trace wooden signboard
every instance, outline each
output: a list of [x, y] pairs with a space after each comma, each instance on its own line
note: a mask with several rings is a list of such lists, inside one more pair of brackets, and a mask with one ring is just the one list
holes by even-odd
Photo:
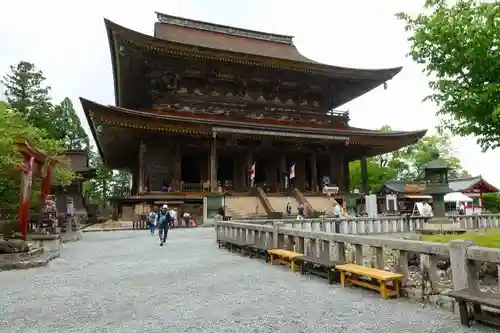
[[406, 184], [404, 187], [404, 193], [421, 193], [426, 191], [426, 185], [424, 184], [420, 184], [414, 183], [416, 184]]

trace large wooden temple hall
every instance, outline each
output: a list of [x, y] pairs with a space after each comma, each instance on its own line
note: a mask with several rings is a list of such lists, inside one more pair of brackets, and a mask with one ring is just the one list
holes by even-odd
[[[401, 67], [375, 70], [343, 68], [319, 63], [302, 55], [294, 45], [292, 37], [225, 26], [157, 13], [153, 36], [142, 34], [105, 20], [112, 60], [116, 106], [103, 105], [81, 97], [81, 102], [104, 163], [110, 168], [131, 170], [133, 177], [132, 194], [136, 197], [161, 192], [178, 193], [195, 192], [202, 196], [209, 192], [246, 192], [250, 185], [249, 170], [255, 165], [254, 184], [269, 193], [283, 192], [287, 173], [293, 165], [295, 170], [294, 187], [306, 193], [321, 191], [321, 182], [327, 177], [330, 184], [339, 188], [341, 193], [349, 190], [348, 162], [392, 151], [413, 143], [425, 135], [425, 130], [412, 132], [383, 132], [349, 126], [349, 112], [335, 111], [338, 107], [385, 83], [401, 71]], [[363, 171], [366, 179], [366, 163]]]

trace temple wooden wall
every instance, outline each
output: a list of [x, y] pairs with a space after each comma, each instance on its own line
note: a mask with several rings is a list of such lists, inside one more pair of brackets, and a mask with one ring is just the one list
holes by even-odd
[[164, 184], [169, 185], [173, 178], [174, 172], [174, 149], [166, 145], [162, 145], [161, 143], [148, 143], [145, 155], [145, 167], [146, 185], [149, 191], [160, 191]]
[[[250, 147], [246, 150], [239, 148], [219, 146], [217, 150], [217, 159], [216, 166], [218, 170], [217, 179], [225, 189], [238, 192], [247, 191], [249, 184], [249, 171], [252, 164], [256, 162], [256, 185], [265, 187], [272, 192], [283, 192], [283, 183], [285, 172], [289, 171], [292, 164], [295, 164], [295, 179], [289, 184], [303, 191], [321, 191], [322, 177], [328, 176], [331, 184], [339, 187], [341, 191], [346, 191], [348, 187], [348, 164], [344, 157], [345, 150], [341, 149], [329, 151], [318, 152], [303, 150], [279, 150], [263, 149], [257, 150]], [[180, 140], [158, 140], [144, 142], [143, 175], [144, 191], [162, 191], [163, 185], [170, 186], [173, 191], [193, 191], [202, 190], [202, 183], [210, 180], [210, 152], [208, 147]], [[199, 181], [183, 175], [183, 171], [187, 172], [183, 163], [197, 163], [196, 175], [199, 171]], [[132, 192], [136, 194], [140, 187], [140, 163], [138, 157], [137, 168], [133, 172], [134, 180]]]

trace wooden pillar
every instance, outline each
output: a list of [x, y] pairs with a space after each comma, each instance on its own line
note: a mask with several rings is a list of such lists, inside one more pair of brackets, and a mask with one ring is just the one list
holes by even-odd
[[317, 157], [316, 152], [313, 151], [311, 158], [311, 174], [312, 172], [311, 179], [311, 184], [312, 192], [316, 192], [318, 189], [318, 184], [317, 165]]
[[246, 153], [241, 155], [241, 160], [239, 174], [238, 174], [241, 179], [240, 185], [241, 183], [240, 191], [245, 191], [247, 187], [248, 178], [249, 174], [248, 159], [248, 153]]
[[139, 164], [138, 185], [138, 190], [139, 194], [144, 193], [145, 191], [145, 177], [146, 173], [145, 166], [145, 160], [146, 144], [141, 140], [140, 146], [139, 149]]
[[269, 188], [274, 189], [276, 186], [277, 182], [276, 167], [276, 163], [272, 156], [267, 156], [266, 161], [268, 161], [265, 166], [266, 170], [266, 183]]
[[297, 154], [297, 157], [295, 163], [295, 168], [296, 176], [295, 185], [299, 190], [304, 191], [305, 187], [306, 178], [305, 165], [305, 156], [302, 154]]
[[244, 174], [245, 182], [247, 188], [250, 188], [250, 171], [252, 167], [253, 163], [253, 151], [249, 150], [247, 154], [246, 163], [246, 170], [244, 170]]
[[132, 170], [132, 180], [131, 193], [132, 195], [136, 195], [138, 190], [138, 169], [136, 168]]
[[339, 190], [342, 193], [347, 193], [349, 189], [348, 188], [348, 182], [347, 182], [345, 177], [346, 173], [346, 156], [344, 151], [343, 151], [339, 153], [339, 161], [340, 163], [338, 164], [339, 168], [338, 170]]
[[206, 182], [210, 180], [210, 148], [208, 149], [204, 149], [202, 154], [201, 155], [202, 160], [206, 161], [204, 162], [205, 166], [200, 168], [200, 180], [201, 178], [202, 182]]
[[362, 156], [360, 160], [361, 168], [361, 192], [364, 193], [368, 193], [367, 176], [367, 161], [366, 157]]
[[234, 191], [239, 191], [243, 185], [242, 180], [241, 174], [242, 168], [242, 158], [241, 154], [233, 153], [233, 173], [232, 186]]
[[331, 149], [328, 152], [329, 169], [328, 175], [330, 179], [330, 184], [333, 185], [340, 186], [339, 181], [337, 176], [338, 176], [337, 172], [338, 168], [337, 161], [334, 154]]
[[350, 177], [349, 166], [349, 162], [346, 158], [344, 161], [344, 177], [345, 187], [349, 192], [350, 184]]
[[173, 177], [173, 183], [171, 186], [173, 185], [173, 189], [176, 191], [182, 191], [181, 187], [182, 175], [182, 155], [181, 148], [179, 144], [180, 143], [176, 143], [174, 150], [174, 156]]
[[214, 131], [211, 144], [210, 157], [210, 184], [211, 192], [216, 192], [217, 188], [217, 165], [216, 144], [216, 134]]
[[286, 173], [288, 169], [286, 157], [286, 153], [283, 151], [281, 154], [279, 164], [279, 171], [280, 177], [279, 184], [281, 184], [280, 188], [282, 193], [283, 191], [284, 193], [285, 189], [284, 178]]

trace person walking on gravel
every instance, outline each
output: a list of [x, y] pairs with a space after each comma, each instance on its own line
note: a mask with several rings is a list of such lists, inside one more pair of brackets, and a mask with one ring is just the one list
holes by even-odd
[[169, 227], [172, 222], [172, 218], [167, 206], [165, 203], [162, 208], [158, 216], [158, 226], [160, 242], [160, 246], [163, 246], [166, 242]]

